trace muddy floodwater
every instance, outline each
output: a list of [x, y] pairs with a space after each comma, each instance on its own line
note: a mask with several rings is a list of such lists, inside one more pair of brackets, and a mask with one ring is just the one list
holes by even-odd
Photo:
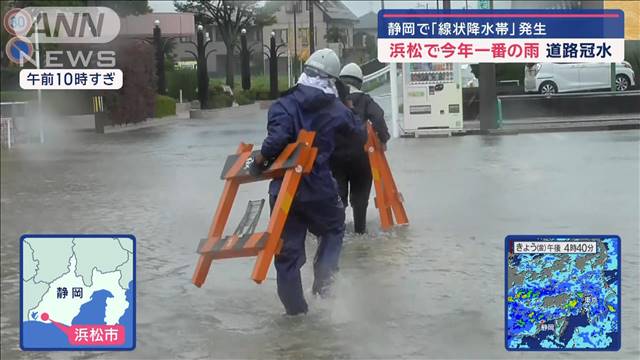
[[[398, 186], [404, 195], [411, 225], [385, 233], [378, 232], [378, 215], [370, 203], [367, 236], [355, 236], [349, 221], [334, 300], [310, 300], [310, 314], [296, 318], [285, 317], [275, 291], [275, 272], [272, 268], [262, 286], [250, 281], [253, 258], [216, 261], [203, 288], [190, 284], [197, 257], [195, 250], [200, 239], [205, 237], [223, 184], [218, 178], [224, 159], [241, 142], [259, 142], [264, 136], [264, 112], [252, 117], [232, 117], [222, 120], [189, 120], [135, 131], [99, 136], [89, 132], [52, 132], [45, 146], [30, 146], [2, 152], [1, 175], [1, 309], [2, 359], [27, 358], [108, 358], [131, 359], [216, 358], [541, 358], [541, 353], [507, 353], [504, 348], [504, 237], [509, 234], [619, 234], [622, 239], [622, 350], [615, 353], [548, 353], [544, 358], [639, 358], [639, 235], [640, 131], [622, 131], [410, 139], [396, 139], [390, 143], [388, 155]], [[99, 353], [22, 353], [19, 349], [19, 236], [24, 233], [130, 233], [137, 236], [137, 346], [134, 352]], [[266, 198], [266, 182], [242, 186], [227, 231], [234, 229], [248, 200]], [[308, 264], [303, 270], [305, 289], [310, 289], [312, 277]], [[306, 242], [309, 260], [317, 243], [310, 235]], [[266, 212], [257, 228], [266, 225]]]

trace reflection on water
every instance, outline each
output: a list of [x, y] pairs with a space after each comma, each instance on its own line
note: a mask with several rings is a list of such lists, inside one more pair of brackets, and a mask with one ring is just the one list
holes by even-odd
[[[102, 137], [87, 132], [54, 136], [46, 147], [34, 147], [2, 152], [2, 358], [68, 358], [70, 354], [20, 353], [18, 349], [18, 237], [23, 233], [133, 233], [138, 239], [137, 347], [135, 352], [73, 354], [83, 358], [323, 358], [510, 358], [503, 346], [503, 238], [509, 233], [617, 233], [622, 236], [624, 256], [623, 288], [625, 301], [622, 356], [638, 356], [638, 298], [637, 277], [638, 263], [638, 132], [562, 134], [563, 142], [550, 135], [525, 135], [500, 138], [469, 137], [392, 141], [388, 154], [399, 185], [404, 194], [411, 225], [385, 233], [377, 231], [377, 215], [372, 205], [369, 214], [370, 235], [362, 236], [347, 233], [334, 298], [323, 300], [307, 294], [311, 311], [306, 316], [286, 317], [276, 296], [274, 270], [260, 287], [249, 280], [253, 259], [214, 262], [206, 283], [200, 290], [189, 283], [196, 260], [195, 247], [206, 232], [223, 184], [218, 175], [226, 154], [232, 152], [240, 141], [257, 142], [263, 138], [263, 122], [236, 119], [213, 122], [194, 121]], [[265, 184], [252, 184], [242, 188], [228, 227], [234, 228], [248, 199], [265, 198]], [[305, 266], [303, 275], [306, 289], [311, 289], [311, 269]], [[308, 236], [308, 253], [315, 252], [316, 239]], [[259, 227], [267, 223], [265, 213]]]

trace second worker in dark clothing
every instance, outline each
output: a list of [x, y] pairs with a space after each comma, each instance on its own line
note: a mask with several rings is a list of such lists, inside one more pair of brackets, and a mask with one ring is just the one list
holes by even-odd
[[[330, 161], [332, 172], [338, 184], [340, 196], [345, 207], [350, 204], [353, 210], [354, 226], [354, 231], [361, 234], [366, 232], [366, 216], [370, 192], [372, 184], [372, 176], [368, 156], [364, 149], [365, 142], [360, 138], [351, 135], [337, 134], [335, 148]], [[385, 145], [390, 137], [384, 118], [384, 111], [369, 95], [361, 91], [363, 79], [362, 71], [356, 63], [350, 63], [343, 68], [340, 74], [340, 79], [349, 86], [350, 93], [348, 98], [353, 102], [354, 111], [362, 121], [370, 121], [381, 142]]]

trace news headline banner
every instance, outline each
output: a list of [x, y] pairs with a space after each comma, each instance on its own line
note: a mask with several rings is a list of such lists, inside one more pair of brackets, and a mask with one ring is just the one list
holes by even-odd
[[383, 62], [428, 62], [469, 63], [487, 62], [498, 63], [536, 63], [540, 62], [557, 63], [608, 63], [624, 61], [624, 14], [622, 10], [601, 9], [567, 10], [438, 10], [394, 9], [378, 11], [378, 61]]

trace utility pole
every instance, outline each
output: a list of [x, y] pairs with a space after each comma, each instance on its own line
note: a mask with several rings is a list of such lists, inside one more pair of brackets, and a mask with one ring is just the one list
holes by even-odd
[[[397, 70], [397, 63], [393, 62], [389, 64], [389, 74], [391, 94], [391, 107], [392, 129], [392, 135], [395, 139], [399, 137], [398, 114], [398, 93]], [[385, 1], [381, 0], [381, 9], [384, 9], [384, 2]]]
[[[480, 107], [479, 111], [480, 125], [480, 131], [486, 131], [497, 128], [497, 100], [496, 77], [496, 70], [495, 63], [481, 63], [480, 66], [479, 93]], [[493, 9], [493, 0], [489, 0], [489, 9]]]
[[247, 47], [247, 34], [246, 36], [247, 31], [243, 28], [241, 31], [241, 49], [240, 53], [241, 61], [241, 78], [242, 86], [243, 90], [249, 90], [251, 86], [250, 75], [250, 61], [249, 57], [250, 57], [249, 51]]
[[153, 35], [153, 39], [155, 47], [156, 64], [157, 80], [157, 92], [161, 95], [165, 95], [166, 91], [164, 62], [164, 56], [163, 45], [160, 26], [160, 21], [156, 19], [154, 22]]
[[309, 38], [310, 50], [309, 55], [311, 55], [314, 51], [315, 53], [315, 45], [314, 12], [314, 0], [306, 0], [308, 1], [309, 9]]
[[298, 76], [298, 64], [297, 43], [297, 17], [296, 17], [298, 1], [294, 1], [292, 4], [293, 13], [293, 17], [294, 49], [294, 63], [293, 61], [294, 67], [294, 77], [297, 78]]
[[[37, 107], [39, 127], [40, 143], [44, 145], [44, 127], [42, 109], [42, 97], [41, 90], [42, 89], [38, 88], [37, 93]], [[39, 31], [38, 26], [36, 20], [35, 33], [35, 47], [36, 61], [37, 69], [40, 69], [40, 56], [39, 35]]]

